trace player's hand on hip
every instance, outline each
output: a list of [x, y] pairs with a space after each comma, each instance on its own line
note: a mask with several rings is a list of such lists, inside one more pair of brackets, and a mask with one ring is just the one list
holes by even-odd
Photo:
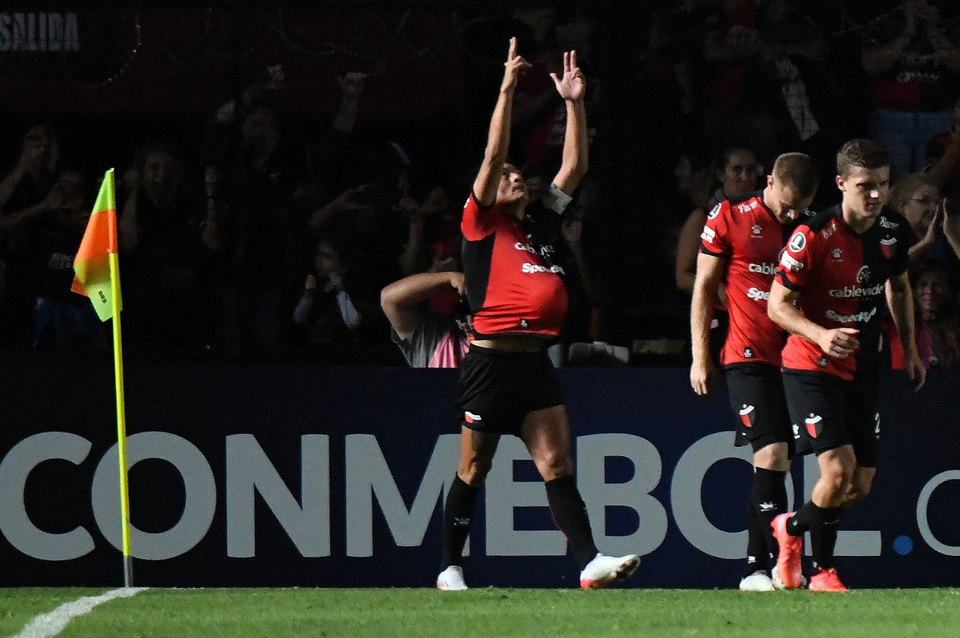
[[850, 328], [837, 328], [823, 331], [818, 339], [817, 344], [825, 354], [840, 359], [844, 358], [856, 352], [859, 347], [859, 342], [856, 336], [859, 334], [859, 330]]
[[709, 392], [709, 381], [714, 372], [712, 361], [708, 360], [705, 362], [694, 362], [690, 371], [690, 378], [691, 386], [696, 393], [701, 396], [706, 396]]
[[505, 69], [503, 81], [501, 87], [501, 91], [511, 90], [516, 87], [517, 80], [522, 70], [529, 69], [532, 65], [526, 61], [523, 57], [517, 54], [517, 38], [511, 38], [509, 48], [508, 57], [505, 63]]

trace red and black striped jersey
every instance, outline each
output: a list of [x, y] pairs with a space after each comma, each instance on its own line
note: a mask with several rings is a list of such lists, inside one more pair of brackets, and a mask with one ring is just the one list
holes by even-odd
[[730, 322], [727, 337], [721, 353], [721, 364], [726, 365], [743, 362], [766, 363], [779, 366], [784, 340], [783, 330], [768, 318], [767, 303], [779, 256], [789, 232], [763, 203], [762, 192], [757, 192], [740, 201], [723, 200], [709, 212], [701, 237], [700, 252], [727, 259], [724, 280]]
[[840, 206], [835, 206], [820, 213], [807, 223], [800, 225], [790, 239], [782, 255], [777, 272], [778, 281], [791, 290], [799, 292], [798, 307], [809, 320], [828, 329], [844, 327], [857, 329], [860, 349], [856, 355], [840, 359], [828, 356], [815, 344], [795, 335], [789, 337], [782, 356], [782, 365], [785, 370], [825, 372], [849, 380], [858, 372], [875, 372], [879, 364], [880, 319], [885, 303], [885, 282], [906, 272], [913, 236], [906, 218], [886, 207], [872, 226], [862, 234], [858, 234], [844, 221]]
[[521, 220], [503, 213], [495, 204], [488, 207], [482, 207], [472, 192], [464, 207], [461, 229], [464, 237], [462, 254], [468, 299], [473, 319], [474, 337], [483, 338], [493, 336], [520, 335], [555, 338], [559, 335], [567, 310], [568, 299], [563, 279], [563, 268], [553, 263], [554, 248], [536, 241], [531, 219]]

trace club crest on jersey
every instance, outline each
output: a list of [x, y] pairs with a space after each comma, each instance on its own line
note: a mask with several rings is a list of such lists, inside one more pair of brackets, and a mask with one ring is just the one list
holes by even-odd
[[755, 415], [755, 407], [752, 405], [743, 404], [743, 407], [739, 411], [740, 420], [746, 428], [752, 428], [754, 423]]
[[752, 348], [748, 347], [745, 347], [743, 351], [743, 356], [748, 359], [753, 358], [754, 354]]
[[822, 433], [822, 417], [811, 413], [809, 417], [806, 418], [804, 423], [808, 435], [812, 438], [816, 439]]
[[789, 249], [793, 252], [797, 252], [802, 251], [806, 244], [806, 238], [804, 232], [798, 232], [793, 235], [788, 245]]
[[832, 259], [838, 261], [842, 259], [842, 252], [840, 248], [834, 248], [832, 252]]
[[753, 235], [759, 237], [761, 234], [762, 227], [758, 224], [754, 224], [751, 228], [752, 232]]
[[869, 267], [867, 265], [863, 265], [857, 273], [856, 280], [858, 283], [862, 283], [866, 282], [870, 280], [871, 274]]
[[722, 203], [717, 203], [714, 207], [707, 215], [707, 219], [712, 219], [716, 218], [719, 214], [722, 207]]
[[897, 241], [894, 237], [880, 240], [880, 247], [882, 252], [887, 259], [891, 259], [897, 249], [895, 245]]

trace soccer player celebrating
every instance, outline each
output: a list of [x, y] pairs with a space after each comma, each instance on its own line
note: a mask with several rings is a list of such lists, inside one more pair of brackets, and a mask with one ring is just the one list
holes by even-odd
[[[462, 215], [463, 259], [467, 295], [473, 317], [473, 341], [462, 362], [458, 402], [461, 418], [461, 451], [458, 471], [446, 500], [442, 527], [443, 563], [436, 585], [441, 590], [467, 590], [460, 559], [477, 495], [489, 470], [502, 433], [516, 434], [523, 441], [545, 482], [548, 503], [554, 520], [567, 539], [581, 569], [580, 582], [583, 588], [599, 588], [631, 575], [638, 566], [639, 556], [609, 557], [597, 552], [585, 506], [575, 483], [569, 419], [562, 402], [558, 378], [545, 350], [548, 342], [558, 336], [567, 308], [567, 295], [561, 278], [562, 268], [552, 263], [553, 248], [538, 242], [526, 209], [531, 198], [518, 168], [506, 162], [514, 91], [521, 71], [531, 66], [517, 54], [517, 40], [512, 38], [499, 95], [491, 121], [485, 155]], [[588, 151], [584, 97], [586, 84], [573, 51], [564, 54], [562, 78], [551, 74], [559, 94], [565, 100], [567, 119], [561, 167], [548, 191], [548, 201], [554, 210], [561, 213], [587, 170]]]
[[709, 351], [709, 329], [720, 290], [723, 285], [731, 323], [721, 355], [732, 406], [740, 415], [734, 445], [751, 445], [754, 453], [754, 479], [747, 510], [748, 530], [747, 562], [739, 585], [742, 591], [769, 591], [774, 589], [768, 562], [779, 551], [770, 529], [774, 518], [788, 509], [784, 475], [789, 469], [793, 440], [780, 371], [780, 358], [784, 332], [767, 317], [767, 297], [782, 247], [800, 213], [811, 204], [818, 186], [817, 169], [809, 157], [796, 152], [778, 156], [764, 190], [735, 201], [723, 200], [708, 214], [701, 238], [691, 310], [692, 355], [690, 382], [697, 395], [708, 394], [708, 379], [714, 370]]
[[905, 350], [906, 368], [916, 390], [925, 381], [925, 370], [915, 344], [913, 302], [907, 271], [911, 236], [908, 220], [884, 206], [889, 187], [890, 156], [878, 142], [859, 138], [845, 144], [838, 154], [836, 183], [842, 194], [842, 204], [825, 210], [797, 228], [782, 256], [767, 306], [770, 318], [790, 333], [782, 358], [785, 391], [800, 453], [816, 452], [821, 475], [808, 502], [794, 514], [781, 514], [773, 522], [773, 532], [780, 546], [776, 569], [785, 587], [800, 587], [802, 533], [810, 531], [815, 572], [809, 581], [811, 591], [846, 591], [833, 564], [840, 510], [867, 496], [876, 472], [880, 419], [877, 409], [880, 320], [881, 306], [885, 296]]

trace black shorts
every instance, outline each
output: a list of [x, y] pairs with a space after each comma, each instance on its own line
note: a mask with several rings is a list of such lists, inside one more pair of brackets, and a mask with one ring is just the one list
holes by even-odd
[[460, 366], [459, 394], [457, 406], [462, 424], [470, 429], [482, 432], [519, 434], [526, 415], [530, 412], [563, 404], [559, 381], [554, 367], [545, 349], [535, 352], [504, 352], [471, 345]]
[[794, 455], [794, 443], [780, 369], [774, 365], [749, 363], [729, 365], [724, 371], [731, 404], [737, 416], [737, 425], [734, 444], [739, 447], [750, 443], [754, 452], [774, 443], [787, 443], [789, 459]]
[[878, 378], [872, 375], [865, 375], [849, 381], [826, 373], [784, 371], [783, 379], [798, 452], [802, 454], [814, 453], [819, 454], [848, 444], [852, 445], [858, 466], [875, 468], [877, 464], [877, 455], [880, 432], [880, 418], [877, 410], [878, 394]]

